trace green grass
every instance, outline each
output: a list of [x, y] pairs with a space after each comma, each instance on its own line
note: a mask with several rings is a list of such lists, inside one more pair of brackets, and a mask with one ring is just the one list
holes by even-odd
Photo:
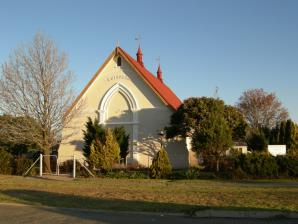
[[214, 180], [185, 180], [177, 181], [161, 180], [139, 179], [121, 179], [99, 178], [79, 179], [72, 181], [63, 181], [47, 180], [35, 178], [26, 178], [14, 176], [0, 176], [0, 202], [12, 202], [37, 205], [42, 205], [64, 207], [129, 211], [172, 212], [181, 212], [190, 213], [196, 210], [208, 208], [223, 209], [255, 209], [293, 211], [298, 211], [298, 181], [256, 181], [252, 182], [246, 181], [237, 182]]

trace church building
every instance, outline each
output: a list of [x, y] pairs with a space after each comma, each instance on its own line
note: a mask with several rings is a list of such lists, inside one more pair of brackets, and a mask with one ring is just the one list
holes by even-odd
[[[74, 155], [80, 159], [84, 159], [82, 148], [83, 146], [83, 131], [88, 117], [94, 118], [98, 118], [99, 123], [105, 127], [113, 128], [117, 126], [123, 126], [130, 136], [129, 153], [126, 159], [127, 164], [136, 164], [145, 167], [149, 167], [155, 154], [161, 147], [161, 139], [160, 132], [169, 124], [171, 115], [180, 106], [181, 101], [169, 87], [165, 84], [160, 65], [158, 67], [156, 76], [146, 69], [143, 60], [142, 49], [139, 46], [135, 59], [119, 47], [116, 47], [76, 99], [70, 111], [82, 105], [82, 110], [72, 118], [68, 128], [64, 128], [62, 132], [63, 138], [58, 151], [58, 160], [61, 162], [69, 159]], [[196, 162], [195, 155], [189, 148], [185, 139], [178, 139], [164, 140], [163, 144], [167, 151], [173, 168], [187, 168]]]

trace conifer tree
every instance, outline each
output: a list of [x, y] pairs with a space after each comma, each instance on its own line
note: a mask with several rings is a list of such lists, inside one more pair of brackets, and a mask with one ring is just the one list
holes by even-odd
[[161, 150], [157, 152], [157, 153], [153, 159], [152, 163], [150, 167], [150, 177], [154, 179], [167, 178], [171, 172], [172, 171], [172, 167], [169, 159], [166, 150], [162, 148]]
[[283, 120], [280, 124], [279, 139], [279, 144], [285, 144], [285, 134], [286, 122], [284, 121]]
[[99, 124], [98, 119], [95, 118], [94, 121], [89, 117], [88, 116], [88, 121], [86, 122], [85, 127], [86, 128], [83, 132], [84, 138], [83, 136], [84, 141], [83, 152], [84, 150], [84, 155], [87, 157], [89, 157], [90, 151], [90, 147], [92, 143], [94, 140], [98, 140], [99, 142], [104, 143], [105, 139], [105, 131], [103, 127]]
[[105, 141], [103, 145], [99, 140], [100, 139], [95, 139], [92, 143], [90, 147], [89, 163], [91, 167], [99, 169], [103, 172], [105, 172], [110, 171], [115, 163], [119, 162], [120, 156], [120, 148], [111, 130], [112, 129], [107, 128], [105, 132]]
[[296, 146], [296, 132], [295, 123], [291, 120], [287, 120], [285, 127], [285, 143], [287, 146], [287, 150], [291, 150], [295, 148]]

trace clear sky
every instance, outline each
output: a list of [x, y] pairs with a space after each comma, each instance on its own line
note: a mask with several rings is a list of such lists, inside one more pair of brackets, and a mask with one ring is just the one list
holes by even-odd
[[183, 0], [179, 1], [169, 0], [140, 0], [96, 1], [55, 0], [48, 1], [34, 0], [18, 1], [12, 0], [0, 1], [0, 65], [6, 60], [14, 48], [21, 44], [31, 41], [36, 31], [41, 31], [55, 40], [59, 48], [64, 50], [69, 55], [69, 66], [76, 73], [75, 90], [79, 93], [113, 49], [118, 39], [121, 47], [134, 57], [137, 49], [136, 36], [140, 34], [142, 38], [143, 59], [146, 67], [155, 74], [157, 67], [157, 60], [160, 56], [164, 80], [181, 99], [193, 96], [213, 96], [216, 88], [219, 88], [218, 95], [229, 104], [235, 104], [243, 91], [250, 88], [263, 88], [269, 92], [275, 92], [284, 105], [289, 109], [290, 115], [297, 123], [298, 119], [298, 0], [288, 0], [208, 0], [204, 1], [196, 0]]

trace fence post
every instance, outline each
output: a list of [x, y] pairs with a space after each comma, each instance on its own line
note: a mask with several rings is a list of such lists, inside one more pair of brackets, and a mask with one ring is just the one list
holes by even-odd
[[43, 171], [43, 158], [41, 153], [40, 155], [40, 177], [42, 177]]
[[76, 176], [76, 159], [74, 154], [73, 159], [73, 178], [77, 177]]

